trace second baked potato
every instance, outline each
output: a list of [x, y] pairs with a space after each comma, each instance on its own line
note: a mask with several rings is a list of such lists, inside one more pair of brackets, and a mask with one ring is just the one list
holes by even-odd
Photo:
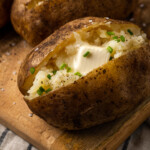
[[145, 33], [143, 33], [139, 27], [131, 23], [127, 22], [90, 17], [90, 18], [79, 19], [69, 23], [59, 29], [34, 49], [26, 58], [20, 69], [18, 76], [18, 87], [25, 96], [25, 100], [32, 111], [43, 118], [49, 123], [57, 127], [65, 129], [74, 130], [86, 128], [110, 121], [126, 114], [132, 110], [146, 98], [150, 95], [150, 49]]
[[34, 45], [38, 44], [55, 30], [59, 28], [59, 27], [72, 20], [79, 18], [88, 16], [105, 17], [110, 17], [116, 19], [124, 19], [130, 15], [130, 14], [134, 9], [136, 5], [136, 0], [15, 0], [12, 9], [11, 16], [11, 20], [14, 27], [17, 32], [26, 40], [31, 44]]

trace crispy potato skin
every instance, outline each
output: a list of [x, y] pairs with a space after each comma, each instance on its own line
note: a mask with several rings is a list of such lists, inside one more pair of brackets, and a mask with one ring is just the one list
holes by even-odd
[[[11, 20], [14, 27], [17, 32], [26, 40], [31, 44], [34, 45], [38, 44], [55, 30], [59, 28], [59, 27], [72, 20], [83, 17], [89, 16], [104, 17], [108, 17], [116, 19], [123, 19], [127, 18], [134, 9], [136, 5], [136, 0], [128, 0], [124, 1], [120, 0], [91, 0], [93, 1], [85, 0], [51, 0], [48, 1], [44, 0], [15, 0], [12, 9], [11, 16]], [[36, 5], [39, 3], [40, 1], [40, 5]]]
[[11, 5], [13, 1], [14, 0], [1, 0], [0, 3], [0, 28], [4, 26], [9, 20], [10, 15]]
[[[121, 57], [117, 59], [113, 60], [109, 62], [103, 66], [96, 69], [91, 72], [86, 76], [78, 80], [73, 83], [32, 100], [31, 101], [26, 99], [25, 100], [29, 107], [33, 112], [41, 117], [48, 122], [48, 123], [60, 128], [70, 130], [77, 130], [87, 128], [106, 122], [113, 120], [128, 113], [150, 95], [150, 49], [149, 45], [137, 50], [132, 51]], [[47, 57], [48, 53], [52, 53], [51, 49], [52, 50], [60, 43], [64, 40], [68, 38], [72, 32], [83, 28], [86, 24], [87, 26], [91, 25], [88, 20], [91, 19], [95, 22], [100, 23], [98, 22], [104, 23], [105, 19], [96, 18], [84, 18], [69, 23], [62, 27], [54, 33], [34, 49], [36, 49], [38, 46], [39, 50], [35, 52], [34, 50], [29, 54], [20, 69], [18, 77], [18, 85], [22, 93], [24, 93], [30, 88], [31, 84], [28, 82], [28, 89], [24, 89], [23, 86], [29, 76], [29, 68], [33, 66], [36, 67]], [[128, 24], [127, 22], [110, 20], [113, 22], [120, 24]]]
[[[138, 4], [133, 17], [134, 18], [134, 22], [140, 26], [141, 26], [141, 27], [147, 34], [148, 38], [150, 38], [150, 0], [138, 0]], [[143, 6], [141, 5], [142, 3], [143, 5]]]

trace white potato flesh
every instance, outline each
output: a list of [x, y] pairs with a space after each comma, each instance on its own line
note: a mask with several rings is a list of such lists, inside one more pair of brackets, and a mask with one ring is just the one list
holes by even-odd
[[[32, 100], [32, 99], [37, 97], [46, 93], [46, 90], [55, 90], [59, 88], [67, 85], [77, 80], [81, 77], [86, 75], [94, 69], [95, 69], [107, 63], [110, 59], [111, 58], [115, 59], [123, 55], [132, 50], [138, 49], [139, 48], [143, 46], [146, 42], [146, 36], [140, 29], [136, 29], [131, 27], [130, 30], [133, 34], [131, 35], [128, 31], [129, 29], [124, 27], [123, 29], [116, 30], [116, 28], [112, 29], [112, 31], [108, 31], [104, 29], [97, 29], [96, 33], [98, 33], [97, 37], [95, 38], [92, 33], [83, 31], [83, 33], [81, 32], [76, 32], [73, 34], [74, 40], [74, 42], [66, 46], [59, 54], [58, 52], [55, 62], [57, 69], [56, 75], [52, 73], [53, 69], [53, 68], [48, 67], [44, 66], [37, 74], [33, 83], [33, 86], [28, 90], [28, 94], [25, 98]], [[39, 94], [38, 91], [41, 86], [44, 90], [45, 91]], [[90, 38], [92, 42], [89, 42], [88, 38]], [[112, 35], [109, 35], [108, 32], [111, 32]], [[50, 78], [46, 77], [50, 74]], [[84, 55], [88, 53], [88, 55]]]

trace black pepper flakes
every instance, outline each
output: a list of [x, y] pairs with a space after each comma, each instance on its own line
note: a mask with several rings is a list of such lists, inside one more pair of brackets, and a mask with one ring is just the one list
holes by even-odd
[[85, 81], [85, 84], [88, 84], [88, 81]]
[[107, 73], [106, 72], [105, 68], [103, 71], [103, 74]]

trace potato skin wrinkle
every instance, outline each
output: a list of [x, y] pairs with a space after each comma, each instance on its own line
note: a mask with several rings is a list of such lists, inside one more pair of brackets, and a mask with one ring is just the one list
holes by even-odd
[[17, 32], [26, 40], [32, 45], [36, 45], [57, 29], [69, 21], [83, 17], [91, 16], [102, 17], [108, 17], [116, 19], [124, 19], [128, 17], [133, 11], [136, 6], [137, 1], [135, 0], [123, 0], [125, 1], [119, 0], [91, 0], [93, 1], [87, 0], [33, 0], [14, 0], [14, 3], [12, 9], [11, 16], [11, 20], [14, 27]]
[[0, 28], [2, 28], [9, 20], [10, 15], [11, 5], [13, 1], [14, 0], [1, 0], [0, 3]]
[[[77, 130], [87, 128], [107, 122], [123, 116], [131, 111], [148, 97], [150, 96], [150, 48], [148, 44], [140, 48], [132, 51], [131, 51], [120, 57], [116, 59], [110, 61], [106, 64], [96, 69], [84, 76], [79, 79], [73, 83], [66, 86], [50, 92], [47, 94], [38, 97], [31, 100], [25, 99], [26, 102], [31, 110], [35, 113], [54, 126], [64, 129], [71, 130]], [[94, 23], [106, 24], [106, 19], [90, 17], [86, 18], [80, 19], [68, 23], [55, 32], [40, 44], [36, 47], [33, 50], [26, 58], [20, 69], [18, 77], [18, 85], [21, 92], [25, 95], [27, 91], [32, 85], [35, 75], [31, 75], [28, 68], [35, 67], [36, 71], [39, 69], [41, 64], [50, 54], [55, 53], [54, 49], [61, 43], [70, 37], [72, 33], [77, 31], [85, 27], [85, 25], [90, 28], [91, 24], [88, 20], [93, 20]], [[127, 22], [114, 20], [109, 20], [113, 23], [120, 25], [124, 24], [138, 28], [138, 27], [132, 24]], [[34, 51], [37, 47], [40, 49], [36, 52]]]

